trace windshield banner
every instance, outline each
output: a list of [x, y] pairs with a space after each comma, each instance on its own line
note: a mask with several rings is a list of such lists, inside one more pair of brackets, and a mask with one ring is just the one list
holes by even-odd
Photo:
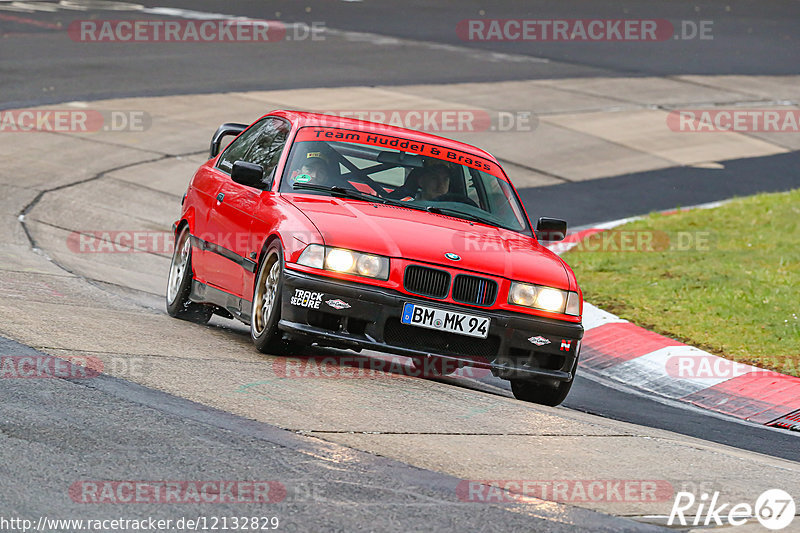
[[498, 165], [486, 159], [476, 155], [415, 140], [376, 133], [335, 128], [305, 127], [298, 132], [295, 142], [311, 141], [350, 142], [384, 147], [401, 151], [409, 152], [471, 167], [491, 174], [502, 179], [505, 179]]

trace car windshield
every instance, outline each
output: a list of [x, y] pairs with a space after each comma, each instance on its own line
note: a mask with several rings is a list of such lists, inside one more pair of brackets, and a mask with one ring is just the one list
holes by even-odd
[[[512, 187], [505, 180], [474, 167], [488, 164], [476, 156], [392, 137], [374, 135], [372, 139], [393, 139], [408, 150], [343, 141], [301, 140], [294, 143], [281, 182], [280, 191], [287, 192], [341, 196], [370, 201], [383, 201], [521, 232], [529, 233], [529, 226], [523, 210]], [[469, 164], [460, 164], [447, 158], [448, 154], [457, 161], [459, 157]], [[431, 153], [438, 152], [446, 158], [433, 157]], [[351, 195], [343, 195], [343, 190], [352, 191]], [[302, 136], [298, 134], [298, 139], [309, 138], [308, 134]], [[499, 169], [495, 164], [491, 169]]]

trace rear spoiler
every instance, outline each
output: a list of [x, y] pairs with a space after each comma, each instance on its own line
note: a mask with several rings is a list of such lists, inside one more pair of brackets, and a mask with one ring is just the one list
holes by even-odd
[[237, 136], [249, 127], [249, 125], [237, 123], [225, 123], [218, 128], [212, 138], [210, 148], [210, 158], [214, 158], [219, 154], [221, 142], [224, 137], [231, 135], [235, 135]]

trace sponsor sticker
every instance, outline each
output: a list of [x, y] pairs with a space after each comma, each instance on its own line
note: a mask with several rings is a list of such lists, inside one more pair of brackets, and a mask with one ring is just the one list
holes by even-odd
[[548, 339], [541, 336], [535, 336], [537, 337], [532, 337], [528, 338], [529, 342], [538, 346], [542, 346], [550, 343], [552, 342]]
[[323, 293], [319, 292], [308, 291], [301, 289], [295, 289], [295, 292], [290, 301], [291, 305], [308, 308], [318, 309], [322, 301]]
[[344, 301], [340, 299], [332, 299], [326, 301], [326, 304], [333, 308], [338, 310], [350, 308], [351, 305]]
[[490, 160], [474, 154], [415, 140], [376, 133], [357, 131], [331, 127], [313, 127], [309, 126], [301, 129], [295, 137], [295, 142], [314, 141], [335, 141], [350, 142], [375, 146], [392, 148], [402, 151], [411, 152], [427, 157], [431, 157], [452, 163], [457, 163], [489, 173], [504, 179], [503, 175], [496, 163]]
[[571, 348], [571, 340], [566, 340], [562, 339], [561, 341], [560, 350], [563, 351], [569, 351]]

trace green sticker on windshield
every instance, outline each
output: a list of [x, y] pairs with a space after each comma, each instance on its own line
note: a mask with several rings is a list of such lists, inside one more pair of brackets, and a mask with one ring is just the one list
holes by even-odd
[[305, 174], [300, 174], [302, 175], [298, 175], [295, 179], [295, 182], [305, 183], [310, 182], [312, 178], [309, 175]]

